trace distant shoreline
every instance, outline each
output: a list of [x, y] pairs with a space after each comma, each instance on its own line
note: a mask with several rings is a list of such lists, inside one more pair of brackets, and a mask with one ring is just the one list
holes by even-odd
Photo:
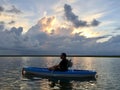
[[[0, 55], [0, 57], [59, 57], [61, 55]], [[120, 57], [120, 55], [66, 55], [69, 57]]]

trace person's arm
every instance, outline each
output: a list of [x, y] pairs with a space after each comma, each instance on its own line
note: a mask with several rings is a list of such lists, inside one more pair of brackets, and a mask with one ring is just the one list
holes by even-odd
[[50, 70], [55, 70], [56, 68], [60, 68], [60, 67], [59, 63], [58, 65], [54, 65], [54, 66], [47, 68]]

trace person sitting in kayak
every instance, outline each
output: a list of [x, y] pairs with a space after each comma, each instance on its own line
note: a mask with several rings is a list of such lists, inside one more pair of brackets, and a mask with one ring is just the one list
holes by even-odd
[[61, 58], [62, 59], [60, 63], [58, 65], [54, 65], [54, 66], [48, 68], [49, 70], [58, 71], [67, 71], [68, 69], [68, 60], [66, 58], [67, 54], [66, 56], [66, 53], [61, 53], [60, 59]]

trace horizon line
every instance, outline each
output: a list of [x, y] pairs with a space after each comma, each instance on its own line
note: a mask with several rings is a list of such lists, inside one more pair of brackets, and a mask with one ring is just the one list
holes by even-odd
[[[59, 57], [61, 55], [54, 55], [46, 54], [42, 55], [43, 54], [39, 55], [0, 55], [0, 57]], [[120, 55], [77, 55], [71, 54], [73, 55], [67, 55], [67, 57], [120, 57]]]

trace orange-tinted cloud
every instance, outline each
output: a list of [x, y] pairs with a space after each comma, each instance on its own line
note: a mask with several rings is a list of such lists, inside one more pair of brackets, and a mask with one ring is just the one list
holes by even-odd
[[55, 16], [52, 16], [48, 17], [44, 17], [37, 23], [41, 25], [41, 27], [42, 31], [47, 33], [51, 33], [54, 28], [55, 20], [56, 19]]

